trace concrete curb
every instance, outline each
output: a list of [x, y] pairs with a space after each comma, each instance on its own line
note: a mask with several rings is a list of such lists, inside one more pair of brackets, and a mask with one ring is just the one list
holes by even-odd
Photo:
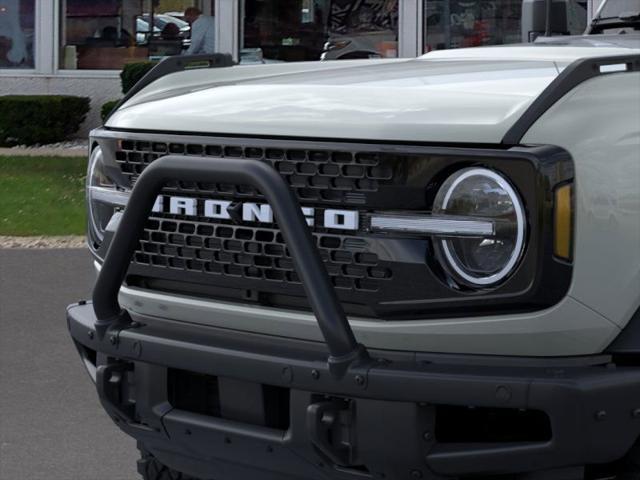
[[71, 149], [59, 148], [35, 148], [31, 149], [27, 148], [0, 148], [0, 156], [29, 157], [43, 157], [41, 156], [50, 157], [88, 157], [88, 149], [84, 148], [75, 148]]
[[87, 248], [86, 236], [27, 236], [23, 237], [17, 236], [4, 236], [0, 235], [0, 249], [46, 249]]

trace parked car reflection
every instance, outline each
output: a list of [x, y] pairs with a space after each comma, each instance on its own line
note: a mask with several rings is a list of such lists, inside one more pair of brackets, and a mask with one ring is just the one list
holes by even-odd
[[[186, 49], [189, 47], [191, 30], [189, 23], [176, 17], [166, 14], [153, 14], [153, 32], [151, 32], [150, 23], [151, 15], [146, 13], [136, 18], [136, 43], [139, 45], [148, 45], [150, 39], [154, 40], [158, 39], [163, 41], [172, 40], [177, 37], [181, 42], [181, 48]], [[173, 33], [177, 30], [177, 36]]]

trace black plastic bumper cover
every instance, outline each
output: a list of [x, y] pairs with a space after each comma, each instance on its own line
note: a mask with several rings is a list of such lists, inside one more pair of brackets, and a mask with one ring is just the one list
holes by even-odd
[[[342, 380], [330, 374], [323, 346], [297, 341], [272, 343], [257, 337], [220, 332], [204, 327], [187, 327], [138, 317], [131, 327], [100, 339], [95, 330], [95, 315], [91, 304], [70, 306], [68, 316], [70, 332], [88, 365], [87, 352], [98, 352], [97, 381], [101, 402], [118, 425], [174, 468], [209, 478], [262, 478], [248, 467], [263, 471], [264, 478], [352, 478], [348, 470], [330, 467], [336, 463], [319, 449], [308, 414], [320, 397], [350, 399], [357, 413], [351, 426], [353, 443], [364, 466], [376, 479], [375, 472], [386, 474], [386, 478], [437, 478], [452, 475], [533, 471], [564, 466], [605, 463], [621, 458], [630, 448], [640, 433], [640, 371], [636, 368], [608, 366], [606, 358], [560, 363], [513, 361], [512, 366], [478, 364], [473, 360], [464, 363], [389, 352], [374, 352], [380, 360], [360, 370], [351, 370]], [[290, 426], [286, 432], [177, 410], [167, 402], [166, 367], [288, 388], [291, 396]], [[547, 413], [553, 434], [550, 441], [491, 444], [440, 444], [434, 434], [434, 404], [537, 410]], [[122, 402], [111, 373], [121, 373], [135, 369], [135, 403]]]

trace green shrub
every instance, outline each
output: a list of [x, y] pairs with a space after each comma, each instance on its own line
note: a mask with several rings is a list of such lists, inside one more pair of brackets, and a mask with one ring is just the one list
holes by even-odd
[[120, 75], [122, 87], [122, 92], [125, 94], [150, 70], [158, 63], [154, 62], [146, 61], [144, 62], [138, 62], [126, 64], [123, 69]]
[[64, 141], [77, 132], [90, 109], [90, 98], [56, 95], [13, 95], [9, 96], [0, 96], [0, 146], [46, 144]]
[[107, 118], [114, 109], [119, 102], [119, 100], [112, 100], [114, 101], [109, 101], [103, 104], [101, 108], [101, 116], [103, 123]]

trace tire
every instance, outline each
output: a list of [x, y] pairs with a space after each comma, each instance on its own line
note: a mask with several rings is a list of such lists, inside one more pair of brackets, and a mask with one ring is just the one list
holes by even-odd
[[142, 446], [138, 446], [142, 457], [137, 461], [137, 467], [138, 471], [144, 480], [199, 480], [194, 477], [182, 473], [172, 469], [162, 463]]

